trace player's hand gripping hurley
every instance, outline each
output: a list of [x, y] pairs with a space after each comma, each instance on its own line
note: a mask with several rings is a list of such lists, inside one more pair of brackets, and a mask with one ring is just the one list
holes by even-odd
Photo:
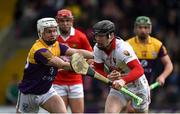
[[150, 90], [152, 90], [160, 86], [159, 82], [156, 82], [150, 85]]
[[[112, 85], [112, 81], [100, 74], [90, 67], [89, 66], [89, 65], [84, 58], [84, 57], [77, 53], [72, 55], [71, 65], [74, 71], [77, 73], [90, 76], [99, 80], [111, 86]], [[143, 99], [139, 97], [125, 88], [123, 87], [121, 87], [120, 91], [132, 97], [136, 101], [137, 105], [140, 105], [142, 103]]]

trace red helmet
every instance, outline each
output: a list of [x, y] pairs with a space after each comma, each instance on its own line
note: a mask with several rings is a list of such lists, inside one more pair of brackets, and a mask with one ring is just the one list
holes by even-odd
[[63, 10], [59, 10], [57, 13], [57, 17], [56, 15], [57, 18], [62, 18], [66, 17], [69, 18], [73, 18], [72, 12], [71, 11], [66, 9], [61, 9]]

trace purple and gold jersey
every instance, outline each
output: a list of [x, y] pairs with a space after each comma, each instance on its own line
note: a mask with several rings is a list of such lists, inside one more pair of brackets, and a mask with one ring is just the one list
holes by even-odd
[[153, 80], [152, 73], [153, 66], [156, 60], [157, 59], [162, 57], [166, 55], [167, 55], [167, 51], [165, 47], [163, 46], [162, 42], [153, 37], [149, 36], [148, 38], [148, 42], [145, 44], [140, 43], [139, 39], [136, 37], [138, 36], [131, 38], [128, 40], [127, 41], [133, 48], [144, 69], [145, 74], [148, 81], [150, 84]]
[[64, 55], [68, 47], [64, 45], [58, 43], [58, 41], [57, 41], [51, 46], [46, 45], [46, 44], [42, 39], [38, 39], [32, 47], [28, 55], [27, 60], [24, 71], [23, 79], [19, 85], [19, 88], [22, 93], [27, 94], [34, 94], [38, 95], [46, 93], [50, 88], [55, 77], [57, 73], [57, 68], [52, 66], [48, 66], [46, 65], [51, 58], [52, 57], [48, 55], [51, 54], [54, 56], [57, 56]]

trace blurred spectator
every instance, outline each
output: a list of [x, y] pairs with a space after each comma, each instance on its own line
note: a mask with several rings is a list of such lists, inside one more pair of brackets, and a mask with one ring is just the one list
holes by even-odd
[[35, 26], [36, 27], [35, 23], [38, 15], [39, 15], [37, 10], [38, 6], [37, 2], [32, 0], [19, 0], [17, 3], [17, 9], [15, 11], [15, 21], [16, 35], [15, 33], [16, 38], [26, 37], [31, 36], [35, 36], [33, 35], [37, 32], [35, 31], [34, 30]]
[[175, 54], [178, 54], [179, 50], [180, 52], [179, 45], [180, 39], [178, 39], [174, 30], [173, 29], [169, 29], [169, 32], [168, 30], [166, 37], [165, 35], [166, 39], [166, 44], [170, 54], [173, 59], [174, 57], [173, 61], [177, 61], [177, 56], [179, 59], [178, 55]]
[[18, 94], [18, 78], [17, 74], [13, 74], [12, 77], [12, 78], [7, 88], [6, 93], [6, 104], [9, 105], [16, 105]]

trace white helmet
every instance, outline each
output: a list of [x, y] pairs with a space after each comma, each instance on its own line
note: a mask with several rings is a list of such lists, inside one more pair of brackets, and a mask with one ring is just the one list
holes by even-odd
[[[44, 28], [51, 27], [57, 27], [58, 28], [58, 25], [55, 19], [53, 18], [47, 17], [49, 18], [43, 18], [38, 20], [37, 23], [37, 29], [39, 38], [43, 37], [42, 36], [43, 31], [44, 33]], [[58, 30], [59, 29], [57, 29], [57, 30]]]

